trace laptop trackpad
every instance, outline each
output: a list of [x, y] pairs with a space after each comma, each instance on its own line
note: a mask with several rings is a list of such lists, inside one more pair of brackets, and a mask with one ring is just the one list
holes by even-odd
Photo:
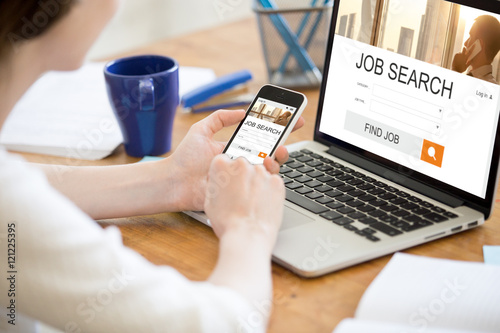
[[314, 219], [307, 216], [287, 206], [285, 206], [285, 207], [282, 226], [281, 226], [280, 230], [283, 230], [309, 223], [314, 221]]

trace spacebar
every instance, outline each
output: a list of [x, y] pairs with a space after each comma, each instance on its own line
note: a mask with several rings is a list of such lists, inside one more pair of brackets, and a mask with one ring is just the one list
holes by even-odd
[[288, 189], [286, 189], [286, 199], [291, 202], [299, 206], [316, 214], [320, 214], [329, 210], [323, 206], [299, 194]]

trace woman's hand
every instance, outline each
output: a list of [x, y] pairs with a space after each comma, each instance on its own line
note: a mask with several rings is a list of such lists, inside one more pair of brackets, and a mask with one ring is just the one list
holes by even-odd
[[[243, 110], [221, 110], [212, 114], [206, 118], [193, 125], [180, 145], [168, 160], [169, 165], [165, 170], [174, 175], [177, 179], [175, 188], [170, 190], [175, 192], [177, 201], [175, 205], [178, 211], [189, 210], [203, 210], [203, 206], [205, 201], [205, 192], [207, 184], [207, 178], [209, 167], [214, 157], [221, 153], [227, 143], [214, 140], [214, 135], [222, 129], [236, 124], [244, 118], [245, 114]], [[285, 163], [288, 159], [288, 150], [282, 146], [275, 151], [275, 159], [267, 158], [264, 161], [264, 167], [271, 173], [275, 174], [279, 172], [280, 164]], [[294, 129], [295, 130], [303, 126], [305, 120], [301, 117], [298, 121]]]
[[261, 165], [251, 165], [244, 157], [233, 160], [223, 155], [215, 157], [210, 167], [204, 207], [206, 213], [210, 219], [211, 225], [218, 237], [222, 238], [227, 235], [238, 235], [244, 237], [258, 237], [261, 245], [271, 251], [273, 247], [282, 219], [285, 194], [283, 180], [277, 175], [272, 175]]

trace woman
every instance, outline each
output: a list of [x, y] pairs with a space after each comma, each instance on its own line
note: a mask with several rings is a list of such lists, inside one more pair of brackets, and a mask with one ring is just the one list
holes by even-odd
[[[269, 208], [282, 206], [284, 198], [283, 182], [276, 174], [280, 168], [277, 161], [266, 159], [263, 166], [252, 166], [242, 159], [231, 161], [220, 154], [224, 144], [213, 140], [213, 135], [222, 128], [238, 123], [245, 116], [243, 111], [219, 111], [193, 126], [174, 154], [162, 161], [121, 166], [68, 168], [33, 167], [0, 147], [0, 235], [7, 235], [8, 240], [15, 239], [16, 261], [11, 267], [6, 255], [0, 256], [2, 273], [16, 269], [13, 296], [4, 291], [13, 287], [11, 280], [0, 278], [1, 308], [15, 307], [14, 318], [1, 316], [0, 330], [27, 332], [31, 319], [41, 321], [67, 332], [194, 332], [265, 331], [271, 296], [270, 259], [283, 211]], [[49, 70], [73, 70], [80, 66], [88, 49], [115, 11], [117, 4], [115, 0], [6, 0], [0, 2], [0, 127], [16, 102], [41, 74]], [[206, 282], [191, 282], [171, 268], [155, 266], [122, 245], [118, 229], [113, 227], [103, 230], [92, 220], [163, 212], [205, 209], [220, 240], [219, 262]], [[287, 150], [281, 146], [276, 153], [277, 160], [283, 162], [288, 158]], [[2, 253], [7, 253], [7, 242], [1, 242]], [[204, 200], [192, 200], [201, 196]]]

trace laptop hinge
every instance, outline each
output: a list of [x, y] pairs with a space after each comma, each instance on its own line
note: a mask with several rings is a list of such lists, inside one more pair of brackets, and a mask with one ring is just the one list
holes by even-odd
[[464, 205], [464, 201], [456, 197], [412, 179], [400, 173], [392, 171], [381, 165], [339, 148], [331, 145], [327, 152], [328, 153], [339, 158], [373, 173], [388, 180], [408, 188], [454, 208]]

